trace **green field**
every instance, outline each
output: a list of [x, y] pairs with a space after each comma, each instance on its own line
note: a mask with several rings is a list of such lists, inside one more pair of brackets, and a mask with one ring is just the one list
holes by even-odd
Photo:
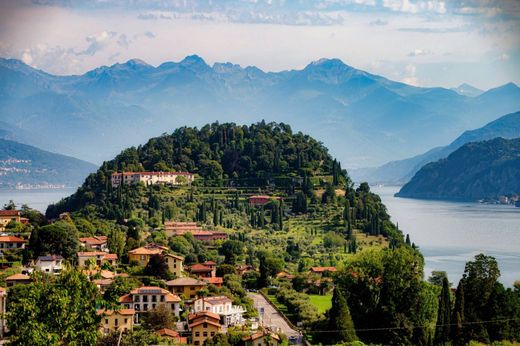
[[332, 304], [331, 299], [332, 301], [332, 295], [309, 295], [309, 298], [312, 304], [317, 308], [320, 313], [324, 313], [329, 309], [331, 308]]

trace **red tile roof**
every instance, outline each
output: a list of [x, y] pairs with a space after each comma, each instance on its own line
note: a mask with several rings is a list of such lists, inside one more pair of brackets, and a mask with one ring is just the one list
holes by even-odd
[[220, 285], [218, 284], [223, 284], [223, 278], [221, 277], [203, 277], [202, 280], [203, 280], [209, 284]]
[[312, 267], [309, 269], [313, 272], [319, 273], [328, 272], [334, 272], [336, 271], [336, 267], [331, 266], [329, 267]]
[[182, 277], [184, 278], [179, 278], [166, 282], [167, 286], [205, 286], [207, 283], [203, 281], [197, 279], [186, 277]]
[[14, 236], [0, 236], [0, 243], [26, 243], [27, 241], [18, 237]]
[[5, 217], [13, 216], [17, 216], [21, 215], [21, 211], [17, 210], [0, 210], [0, 217], [4, 216]]
[[209, 267], [202, 264], [195, 264], [190, 267], [190, 272], [194, 273], [207, 272], [212, 272], [213, 269]]
[[17, 273], [19, 274], [16, 274], [9, 276], [4, 279], [7, 281], [20, 281], [31, 280], [30, 276], [23, 274]]

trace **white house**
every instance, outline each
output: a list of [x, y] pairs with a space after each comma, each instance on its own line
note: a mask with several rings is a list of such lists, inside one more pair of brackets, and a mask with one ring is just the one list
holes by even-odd
[[63, 268], [63, 257], [59, 255], [51, 255], [49, 256], [39, 256], [35, 262], [34, 269], [47, 273], [51, 273], [56, 274], [60, 273]]
[[150, 310], [156, 309], [160, 306], [164, 307], [177, 317], [179, 317], [180, 311], [180, 305], [181, 299], [176, 295], [169, 292], [168, 290], [153, 286], [142, 286], [131, 291], [127, 294], [119, 298], [119, 301], [124, 308], [130, 309], [134, 309], [136, 313], [134, 323], [139, 324], [139, 319], [140, 315]]
[[194, 303], [193, 309], [195, 313], [203, 311], [208, 311], [217, 314], [221, 317], [221, 323], [226, 326], [239, 325], [244, 324], [243, 314], [247, 311], [241, 306], [232, 305], [232, 300], [225, 296], [216, 296], [212, 297], [206, 297], [198, 299]]

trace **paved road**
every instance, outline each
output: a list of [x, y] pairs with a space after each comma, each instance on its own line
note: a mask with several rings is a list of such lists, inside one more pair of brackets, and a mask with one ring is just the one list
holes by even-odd
[[[262, 320], [264, 326], [270, 327], [273, 331], [280, 331], [288, 337], [294, 336], [298, 338], [299, 336], [299, 332], [291, 328], [287, 322], [283, 318], [276, 310], [261, 294], [249, 292], [248, 295], [254, 302], [254, 307], [259, 311], [259, 315], [264, 318]], [[262, 307], [264, 312], [263, 315], [261, 313]]]

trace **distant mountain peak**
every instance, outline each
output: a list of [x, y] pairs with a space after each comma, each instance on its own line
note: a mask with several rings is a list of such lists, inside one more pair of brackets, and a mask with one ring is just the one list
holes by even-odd
[[201, 65], [204, 66], [209, 67], [205, 61], [204, 60], [204, 59], [199, 56], [195, 54], [194, 55], [190, 55], [185, 57], [179, 64], [185, 66]]
[[337, 58], [321, 58], [317, 60], [310, 63], [307, 67], [350, 67], [347, 65], [341, 60]]
[[125, 64], [131, 66], [152, 66], [150, 65], [144, 61], [140, 59], [136, 58], [128, 60]]
[[478, 96], [484, 92], [484, 91], [471, 85], [467, 83], [463, 83], [458, 86], [458, 87], [450, 89], [461, 95], [470, 97], [474, 97]]

